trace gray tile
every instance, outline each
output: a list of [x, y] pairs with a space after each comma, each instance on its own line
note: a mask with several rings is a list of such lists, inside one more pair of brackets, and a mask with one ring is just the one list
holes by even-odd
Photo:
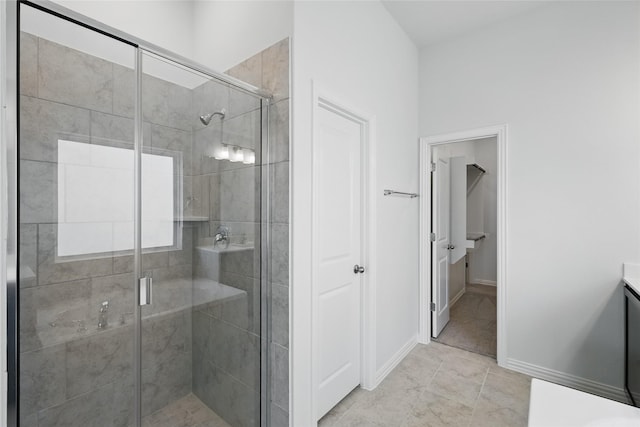
[[411, 410], [416, 404], [421, 394], [421, 390], [405, 386], [405, 382], [399, 378], [395, 378], [390, 375], [386, 380], [373, 391], [364, 393], [359, 401], [355, 403], [351, 409], [342, 417], [336, 425], [341, 426], [399, 426]]
[[91, 287], [89, 280], [76, 281], [24, 289], [20, 296], [20, 321], [21, 347], [22, 351], [66, 342], [72, 339], [88, 334], [89, 322], [89, 302]]
[[[237, 250], [225, 251], [221, 252], [220, 261], [220, 265], [221, 271], [225, 274], [230, 273], [247, 277], [254, 277], [257, 270], [254, 265], [254, 254], [255, 248], [246, 248]], [[236, 286], [229, 281], [229, 278], [226, 276], [222, 278], [223, 283]], [[248, 290], [243, 287], [243, 289]]]
[[270, 412], [271, 419], [270, 420], [270, 427], [289, 427], [289, 416], [288, 412], [281, 408], [276, 405], [272, 404]]
[[289, 410], [289, 356], [288, 349], [285, 348], [276, 344], [271, 344], [271, 355], [272, 365], [271, 372], [272, 402], [285, 410]]
[[112, 63], [67, 47], [40, 38], [38, 53], [38, 93], [40, 98], [91, 109], [108, 113], [112, 113], [113, 97], [113, 68]]
[[273, 99], [277, 101], [289, 97], [289, 39], [287, 38], [262, 51], [262, 88], [273, 95]]
[[135, 74], [133, 69], [116, 64], [113, 64], [113, 113], [121, 116], [133, 118], [135, 112], [134, 107], [135, 85]]
[[259, 189], [260, 173], [260, 166], [253, 166], [224, 172], [220, 174], [220, 218], [223, 223], [230, 221], [239, 222], [258, 222], [260, 217], [260, 193]]
[[290, 115], [289, 111], [290, 103], [288, 98], [279, 102], [270, 105], [269, 116], [269, 156], [262, 161], [273, 163], [280, 162], [289, 160], [290, 133], [289, 129], [290, 123], [289, 124]]
[[174, 359], [185, 353], [191, 360], [192, 327], [191, 310], [181, 310], [180, 312], [163, 315], [153, 317], [143, 320], [142, 327], [142, 356], [143, 366], [154, 366]]
[[26, 414], [22, 411], [20, 415], [20, 427], [38, 427], [38, 414], [36, 413]]
[[271, 181], [271, 201], [271, 222], [278, 223], [289, 223], [289, 161], [274, 164], [270, 167]]
[[158, 125], [151, 125], [151, 146], [155, 149], [159, 149], [158, 153], [152, 150], [152, 154], [162, 155], [166, 150], [167, 152], [163, 155], [179, 153], [182, 157], [182, 171], [173, 171], [178, 175], [192, 175], [191, 140], [191, 133], [186, 131]]
[[289, 344], [289, 288], [278, 284], [272, 284], [272, 338], [274, 342], [284, 347], [288, 348]]
[[96, 144], [114, 146], [124, 147], [133, 149], [135, 128], [133, 119], [92, 111], [91, 114], [91, 133], [92, 143]]
[[488, 411], [493, 406], [503, 408], [507, 408], [522, 416], [526, 417], [528, 413], [530, 389], [530, 378], [522, 378], [506, 377], [489, 373], [488, 374], [481, 393], [478, 403], [478, 408], [486, 407]]
[[58, 162], [58, 139], [64, 139], [85, 142], [89, 142], [90, 126], [90, 111], [84, 109], [25, 96], [20, 96], [20, 158], [24, 159], [53, 162]]
[[[142, 256], [142, 270], [149, 270], [161, 268], [168, 266], [168, 251], [150, 252], [149, 250], [145, 249]], [[124, 255], [122, 256], [117, 256], [113, 257], [113, 273], [117, 274], [129, 272], [133, 272], [133, 255]]]
[[38, 41], [37, 37], [31, 34], [21, 31], [20, 34], [20, 95], [37, 96], [38, 74], [37, 76], [38, 58]]
[[58, 214], [57, 184], [58, 176], [58, 169], [56, 164], [52, 163], [35, 161], [20, 160], [20, 223], [49, 223], [56, 222]]
[[211, 360], [213, 364], [231, 375], [254, 390], [259, 391], [260, 369], [260, 341], [258, 337], [252, 333], [214, 318], [212, 321], [212, 350]]
[[154, 366], [147, 367], [142, 373], [142, 415], [147, 415], [163, 407], [174, 400], [184, 397], [191, 392], [192, 377], [191, 364], [191, 355], [186, 353], [175, 353], [173, 358]]
[[20, 347], [22, 352], [43, 348], [43, 344], [38, 332], [40, 328], [47, 327], [47, 324], [39, 324], [37, 304], [37, 288], [27, 288], [21, 289], [19, 299], [19, 329]]
[[[244, 148], [254, 149], [256, 155], [256, 159], [260, 159], [261, 137], [261, 111], [254, 110], [235, 117], [225, 119], [223, 125], [223, 142]], [[236, 167], [240, 167], [242, 163], [225, 162], [224, 165], [230, 168]]]
[[37, 225], [33, 224], [21, 224], [19, 228], [20, 237], [19, 238], [20, 280], [20, 288], [24, 288], [34, 286], [37, 284], [37, 279], [36, 274], [38, 270], [37, 267]]
[[65, 345], [61, 345], [20, 354], [20, 410], [26, 414], [30, 414], [42, 409], [59, 404], [65, 401], [66, 385], [65, 372]]
[[79, 260], [78, 261], [64, 260], [57, 259], [57, 227], [52, 224], [39, 224], [38, 251], [38, 281], [39, 285], [65, 282], [92, 277], [106, 276], [112, 274], [112, 259], [108, 257]]
[[117, 327], [80, 339], [67, 343], [66, 347], [67, 353], [66, 361], [67, 383], [67, 398], [71, 398], [90, 391], [113, 382], [123, 380], [133, 375], [133, 351], [134, 333], [133, 326]]
[[473, 407], [464, 405], [453, 400], [447, 399], [433, 393], [427, 391], [421, 395], [416, 405], [413, 405], [411, 410], [402, 425], [404, 427], [420, 427], [424, 426], [437, 427], [452, 427], [467, 426], [471, 418]]
[[435, 393], [443, 397], [457, 402], [463, 405], [471, 407], [474, 406], [482, 388], [482, 383], [477, 383], [471, 380], [440, 371], [438, 371], [427, 389], [431, 392]]
[[270, 281], [276, 283], [284, 284], [288, 286], [289, 282], [289, 224], [271, 224], [271, 274]]
[[114, 396], [116, 391], [112, 383], [100, 389], [95, 390], [67, 401], [60, 405], [43, 410], [39, 414], [39, 427], [109, 427], [113, 426], [114, 415], [118, 413], [114, 409]]
[[225, 300], [209, 306], [208, 313], [212, 316], [222, 320], [240, 328], [257, 334], [260, 330], [259, 307], [259, 288], [255, 288], [255, 280], [249, 277], [236, 275], [229, 273], [225, 273], [222, 277], [222, 284], [246, 291], [246, 294], [229, 300]]
[[248, 427], [255, 426], [259, 418], [259, 394], [221, 370], [212, 366], [207, 374], [207, 383], [210, 388], [208, 395], [211, 401], [202, 400], [228, 423], [233, 426], [242, 427]]
[[142, 102], [143, 116], [144, 120], [155, 124], [187, 131], [191, 131], [193, 120], [192, 107], [191, 109], [192, 95], [191, 90], [173, 83], [145, 74], [144, 73], [142, 84]]
[[229, 110], [228, 118], [232, 118], [260, 108], [261, 106], [261, 100], [259, 97], [231, 88], [229, 95], [229, 105], [228, 112]]
[[326, 414], [318, 422], [319, 427], [329, 427], [338, 425], [341, 418], [362, 398], [363, 394], [369, 393], [358, 387], [357, 387], [352, 391], [335, 406]]
[[217, 148], [221, 146], [223, 142], [226, 143], [223, 126], [221, 122], [214, 122], [212, 121], [208, 127], [200, 129], [197, 128], [193, 133], [194, 144], [193, 145], [193, 175], [217, 173], [220, 168], [220, 163], [227, 160], [217, 160], [213, 157]]
[[441, 366], [440, 372], [446, 373], [456, 378], [468, 380], [481, 384], [483, 383], [487, 374], [489, 367], [489, 365], [480, 361], [470, 360], [460, 356], [451, 356], [444, 361]]
[[261, 87], [262, 81], [262, 54], [258, 53], [239, 64], [233, 67], [225, 73], [229, 75], [257, 87]]

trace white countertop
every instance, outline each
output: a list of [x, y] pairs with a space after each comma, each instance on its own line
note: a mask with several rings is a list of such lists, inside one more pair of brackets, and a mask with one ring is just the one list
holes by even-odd
[[529, 417], [528, 427], [636, 427], [640, 426], [640, 408], [635, 407], [559, 385], [533, 378], [531, 386]]

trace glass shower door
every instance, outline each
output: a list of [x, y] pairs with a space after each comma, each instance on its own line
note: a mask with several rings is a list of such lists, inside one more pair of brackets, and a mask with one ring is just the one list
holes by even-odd
[[260, 422], [261, 348], [260, 331], [260, 151], [262, 116], [260, 99], [169, 60], [144, 52], [142, 56], [141, 99], [143, 144], [141, 185], [142, 203], [140, 275], [150, 284], [149, 303], [141, 309], [141, 413], [144, 424], [156, 426], [175, 426], [178, 419], [184, 426], [258, 426]]
[[20, 426], [110, 427], [132, 425], [135, 403], [133, 383], [134, 357], [134, 278], [130, 263], [133, 251], [134, 197], [133, 96], [131, 90], [135, 53], [134, 47], [23, 4], [20, 8], [20, 28], [19, 241], [19, 386]]

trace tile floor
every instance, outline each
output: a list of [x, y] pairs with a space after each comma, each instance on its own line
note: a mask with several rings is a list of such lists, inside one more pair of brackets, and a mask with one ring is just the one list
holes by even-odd
[[431, 427], [444, 426], [467, 427], [512, 427], [527, 426], [531, 377], [498, 367], [494, 359], [433, 342], [427, 345], [418, 344], [412, 351], [375, 390], [369, 392], [358, 387], [320, 420], [319, 427], [385, 426], [390, 427]]
[[193, 394], [188, 395], [175, 401], [161, 409], [145, 417], [142, 423], [142, 427], [232, 427], [210, 409]]
[[436, 341], [444, 344], [496, 358], [497, 341], [496, 336], [497, 331], [496, 314], [496, 287], [476, 284], [467, 284], [465, 293], [450, 309], [450, 321], [441, 332]]

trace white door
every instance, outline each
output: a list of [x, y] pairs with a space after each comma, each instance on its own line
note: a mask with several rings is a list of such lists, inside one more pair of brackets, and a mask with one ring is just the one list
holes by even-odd
[[432, 317], [432, 335], [435, 339], [449, 321], [449, 275], [450, 253], [450, 159], [445, 157], [438, 157], [435, 161], [435, 170], [432, 174], [432, 231], [435, 235], [435, 240], [432, 244], [432, 301], [435, 306], [431, 313]]
[[354, 273], [354, 265], [361, 264], [361, 185], [360, 164], [362, 129], [360, 124], [335, 111], [321, 106], [317, 108], [314, 146], [315, 188], [316, 205], [314, 209], [315, 220], [314, 245], [315, 296], [317, 303], [317, 357], [317, 420], [325, 414], [351, 391], [360, 384], [360, 335], [361, 273]]
[[466, 157], [463, 156], [450, 158], [450, 243], [451, 247], [450, 264], [454, 264], [461, 260], [466, 254], [467, 214], [467, 176]]

